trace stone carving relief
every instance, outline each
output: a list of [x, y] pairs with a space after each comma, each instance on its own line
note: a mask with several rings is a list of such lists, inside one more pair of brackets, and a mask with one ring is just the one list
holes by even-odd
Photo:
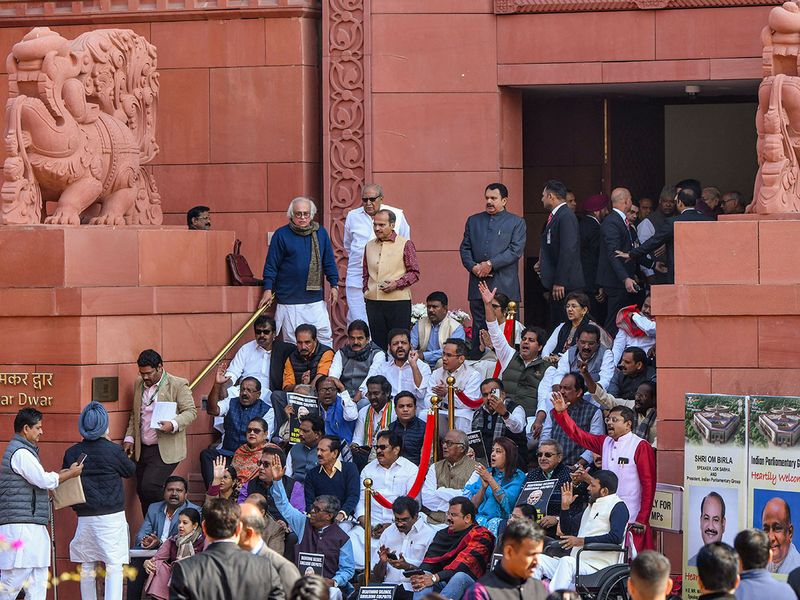
[[8, 156], [4, 164], [1, 197], [0, 224], [33, 224], [42, 222], [45, 202], [56, 201], [56, 209], [43, 221], [47, 223], [76, 225], [81, 223], [81, 214], [96, 202], [100, 204], [99, 213], [87, 220], [92, 224], [117, 225], [160, 224], [162, 220], [160, 198], [152, 175], [143, 167], [159, 153], [155, 138], [157, 104], [159, 88], [155, 47], [130, 30], [110, 29], [87, 32], [70, 41], [46, 27], [36, 27], [14, 46], [7, 60], [9, 79], [9, 98], [6, 108], [5, 145]]
[[[348, 211], [360, 205], [360, 191], [367, 175], [366, 157], [367, 153], [365, 129], [367, 106], [365, 78], [365, 0], [329, 0], [323, 40], [328, 44], [324, 75], [325, 80], [323, 106], [328, 108], [325, 117], [326, 146], [324, 159], [326, 175], [324, 179], [329, 187], [325, 191], [327, 202], [330, 233], [340, 274], [346, 272], [347, 260], [343, 244], [345, 218]], [[347, 307], [342, 293], [339, 301], [330, 308], [335, 340], [341, 340], [345, 334]]]
[[786, 2], [781, 6], [773, 8], [770, 12], [767, 25], [762, 31], [763, 50], [762, 55], [764, 79], [760, 85], [758, 95], [759, 102], [756, 116], [758, 172], [756, 177], [752, 202], [746, 212], [766, 214], [775, 213], [800, 212], [800, 123], [800, 70], [797, 65], [800, 54], [800, 6], [795, 2]]

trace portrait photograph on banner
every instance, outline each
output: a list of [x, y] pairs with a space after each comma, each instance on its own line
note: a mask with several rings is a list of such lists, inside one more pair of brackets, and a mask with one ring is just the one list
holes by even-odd
[[750, 396], [749, 401], [749, 503], [748, 526], [761, 529], [769, 535], [772, 557], [766, 569], [780, 578], [784, 578], [794, 569], [800, 567], [800, 552], [797, 548], [794, 533], [800, 525], [800, 457], [800, 397]]
[[720, 541], [732, 544], [736, 533], [747, 525], [747, 447], [748, 429], [746, 396], [687, 394], [685, 417], [685, 455], [684, 484], [687, 496], [683, 517], [684, 545], [683, 586], [684, 600], [695, 600], [700, 594], [697, 576], [696, 559], [697, 553], [704, 544]]

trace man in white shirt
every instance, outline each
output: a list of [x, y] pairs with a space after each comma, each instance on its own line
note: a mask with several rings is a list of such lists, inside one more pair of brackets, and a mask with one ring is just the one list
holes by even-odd
[[412, 600], [413, 590], [410, 580], [403, 576], [403, 572], [419, 568], [436, 530], [419, 517], [420, 508], [417, 501], [407, 496], [399, 496], [392, 505], [394, 523], [384, 530], [378, 542], [378, 561], [372, 572], [371, 583], [397, 584], [394, 600]]
[[[361, 480], [372, 479], [372, 490], [381, 494], [391, 503], [400, 496], [408, 495], [418, 472], [418, 466], [400, 456], [402, 441], [396, 433], [386, 431], [378, 434], [376, 448], [376, 459], [367, 464], [361, 474]], [[355, 513], [359, 526], [354, 526], [349, 533], [353, 546], [356, 568], [364, 568], [364, 529], [365, 499], [363, 486]], [[372, 536], [376, 541], [395, 519], [392, 510], [385, 508], [375, 500], [374, 495], [371, 501], [371, 518]], [[377, 557], [377, 546], [372, 543], [372, 564]]]
[[45, 600], [51, 554], [50, 539], [47, 528], [49, 522], [50, 510], [48, 490], [53, 490], [65, 481], [80, 475], [83, 469], [83, 464], [74, 463], [67, 469], [57, 472], [45, 472], [39, 458], [38, 442], [42, 434], [42, 413], [34, 408], [22, 408], [14, 419], [14, 435], [6, 448], [0, 469], [0, 506], [4, 507], [0, 513], [0, 535], [12, 546], [0, 552], [0, 600], [15, 600], [20, 590], [24, 588], [26, 600]]
[[387, 360], [374, 361], [354, 400], [359, 405], [361, 398], [367, 394], [367, 382], [369, 378], [378, 375], [384, 376], [391, 385], [391, 395], [402, 391], [410, 391], [417, 398], [418, 406], [424, 399], [431, 373], [430, 368], [424, 361], [420, 359], [417, 351], [411, 349], [410, 338], [410, 331], [403, 329], [395, 329], [389, 332], [389, 344]]
[[442, 358], [442, 366], [432, 373], [430, 379], [430, 386], [424, 402], [418, 408], [418, 414], [424, 414], [431, 406], [430, 400], [435, 393], [440, 399], [440, 416], [446, 415], [447, 401], [447, 378], [453, 376], [455, 380], [454, 408], [455, 412], [455, 428], [464, 431], [471, 431], [474, 412], [483, 405], [483, 401], [480, 390], [482, 378], [479, 372], [465, 364], [467, 349], [466, 344], [463, 339], [451, 338], [444, 342]]
[[410, 239], [410, 228], [402, 210], [383, 203], [383, 190], [381, 186], [373, 183], [364, 186], [362, 193], [362, 207], [349, 211], [346, 217], [343, 239], [344, 248], [348, 256], [348, 263], [346, 279], [346, 294], [348, 309], [347, 321], [351, 322], [358, 319], [368, 321], [363, 291], [363, 257], [366, 244], [375, 237], [373, 226], [373, 216], [380, 210], [391, 210], [396, 216], [395, 232], [404, 238]]
[[237, 383], [241, 377], [245, 375], [257, 377], [261, 383], [263, 391], [262, 398], [268, 399], [269, 395], [265, 390], [281, 390], [283, 386], [283, 372], [286, 360], [296, 347], [292, 344], [275, 339], [276, 329], [275, 321], [270, 317], [262, 315], [254, 323], [255, 339], [243, 345], [236, 353], [225, 373], [228, 384]]

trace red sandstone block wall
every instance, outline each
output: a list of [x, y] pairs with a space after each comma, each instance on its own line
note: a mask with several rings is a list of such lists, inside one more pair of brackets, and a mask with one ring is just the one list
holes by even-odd
[[[800, 395], [800, 351], [796, 350], [795, 334], [800, 321], [800, 285], [798, 251], [794, 241], [800, 233], [800, 220], [793, 218], [779, 220], [742, 215], [712, 223], [680, 223], [676, 228], [676, 285], [654, 287], [653, 307], [658, 329], [658, 481], [682, 485], [684, 469], [684, 410], [686, 393]], [[676, 565], [680, 558], [680, 546], [676, 536], [668, 536], [667, 551]]]
[[[157, 22], [106, 24], [54, 25], [50, 27], [70, 40], [91, 29], [114, 27], [133, 29], [157, 47], [160, 88], [156, 137], [161, 152], [151, 164], [162, 199], [165, 224], [185, 225], [185, 211], [199, 203], [212, 207], [214, 229], [231, 230], [243, 241], [242, 250], [256, 274], [262, 270], [269, 233], [285, 223], [285, 211], [291, 197], [305, 194], [320, 199], [320, 145], [318, 15], [301, 10], [300, 4], [295, 11], [286, 9], [274, 15], [262, 10], [262, 18], [238, 18], [230, 12], [227, 19], [180, 20], [180, 14], [152, 16]], [[14, 44], [29, 31], [30, 27], [0, 27], [0, 103], [4, 106], [8, 91], [5, 59]], [[0, 160], [5, 158], [4, 149], [0, 148]]]

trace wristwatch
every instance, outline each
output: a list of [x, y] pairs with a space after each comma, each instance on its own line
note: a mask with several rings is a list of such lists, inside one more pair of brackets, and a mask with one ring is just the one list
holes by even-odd
[[439, 575], [437, 574], [432, 574], [431, 579], [432, 577], [432, 583], [435, 584], [439, 583], [440, 579]]

